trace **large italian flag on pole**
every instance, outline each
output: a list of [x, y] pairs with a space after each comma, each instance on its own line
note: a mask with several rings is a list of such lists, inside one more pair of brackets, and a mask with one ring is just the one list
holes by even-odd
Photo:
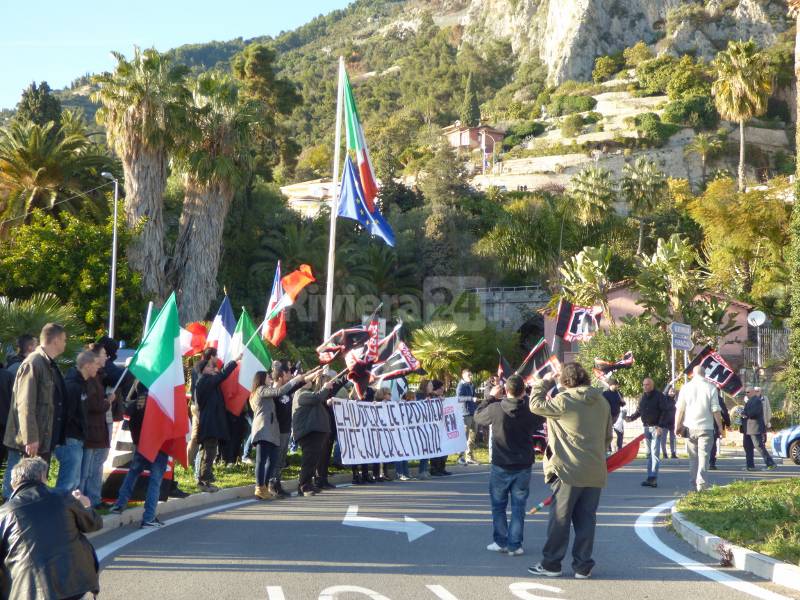
[[355, 153], [361, 185], [364, 193], [365, 202], [370, 213], [374, 213], [375, 207], [374, 200], [378, 193], [378, 184], [372, 166], [363, 130], [347, 73], [342, 68], [344, 81], [344, 99], [346, 124], [345, 128], [346, 132], [347, 148]]
[[231, 341], [230, 356], [235, 357], [242, 353], [242, 358], [233, 373], [223, 381], [220, 386], [227, 410], [233, 414], [240, 415], [249, 397], [255, 374], [260, 371], [270, 371], [272, 360], [247, 311], [243, 308]]
[[185, 385], [180, 338], [180, 329], [176, 300], [174, 292], [160, 311], [130, 363], [129, 371], [149, 390], [138, 450], [147, 460], [154, 461], [159, 451], [164, 451], [186, 467], [186, 435], [189, 430]]

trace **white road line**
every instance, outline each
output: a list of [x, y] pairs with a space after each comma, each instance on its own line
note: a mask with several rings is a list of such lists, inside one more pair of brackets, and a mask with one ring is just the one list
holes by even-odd
[[752, 596], [766, 600], [792, 600], [791, 598], [776, 593], [749, 582], [742, 580], [720, 571], [709, 565], [695, 561], [674, 550], [662, 542], [657, 536], [654, 529], [655, 519], [661, 514], [672, 507], [676, 501], [672, 500], [656, 506], [641, 514], [637, 519], [635, 525], [635, 530], [640, 539], [658, 553], [685, 568], [711, 580]]
[[[140, 529], [113, 542], [96, 549], [96, 553], [99, 561], [101, 561], [122, 548], [150, 534], [161, 530], [161, 528], [149, 528], [147, 529]], [[190, 519], [256, 502], [257, 501], [247, 499], [214, 506], [209, 508], [196, 511], [172, 518], [164, 521], [166, 527], [177, 524]]]

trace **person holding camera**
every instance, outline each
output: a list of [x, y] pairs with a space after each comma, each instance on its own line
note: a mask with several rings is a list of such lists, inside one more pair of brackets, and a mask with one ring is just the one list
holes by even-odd
[[704, 379], [704, 367], [698, 365], [693, 368], [691, 380], [681, 388], [676, 407], [675, 429], [677, 435], [686, 438], [690, 464], [690, 477], [699, 492], [708, 486], [706, 479], [711, 455], [711, 448], [715, 441], [715, 423], [720, 432], [723, 428], [716, 387]]

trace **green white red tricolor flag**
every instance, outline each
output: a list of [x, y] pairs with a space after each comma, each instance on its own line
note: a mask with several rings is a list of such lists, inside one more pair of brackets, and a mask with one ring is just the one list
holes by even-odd
[[360, 182], [363, 190], [365, 203], [370, 213], [374, 213], [375, 207], [374, 201], [378, 193], [378, 185], [371, 162], [363, 130], [350, 83], [346, 71], [342, 69], [342, 74], [344, 86], [344, 105], [346, 140], [348, 150], [353, 151], [356, 157]]
[[148, 390], [148, 395], [138, 450], [147, 460], [154, 461], [159, 451], [163, 451], [187, 467], [186, 446], [186, 436], [189, 430], [189, 423], [186, 405], [186, 395], [180, 338], [180, 329], [176, 300], [174, 292], [162, 308], [133, 357], [128, 369]]
[[255, 327], [247, 311], [243, 308], [231, 341], [229, 356], [235, 357], [243, 355], [233, 373], [223, 381], [220, 386], [227, 410], [233, 414], [240, 415], [249, 397], [255, 374], [260, 371], [269, 371], [272, 364], [272, 359], [263, 342], [256, 332]]

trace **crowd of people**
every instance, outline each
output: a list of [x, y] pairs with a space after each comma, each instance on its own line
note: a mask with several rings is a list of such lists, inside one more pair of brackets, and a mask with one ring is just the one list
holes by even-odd
[[[776, 467], [764, 444], [772, 412], [758, 387], [746, 388], [746, 403], [729, 414], [718, 389], [704, 378], [699, 366], [677, 394], [671, 387], [663, 394], [648, 377], [634, 410], [625, 402], [612, 375], [604, 392], [591, 385], [589, 374], [578, 363], [567, 363], [556, 378], [537, 379], [530, 388], [515, 374], [502, 382], [492, 377], [479, 395], [469, 369], [464, 369], [454, 391], [461, 405], [467, 446], [457, 462], [476, 465], [475, 452], [482, 431], [491, 430], [491, 469], [489, 489], [493, 519], [493, 540], [488, 550], [522, 555], [524, 520], [537, 439], [545, 435], [544, 476], [552, 491], [548, 531], [541, 561], [528, 570], [535, 575], [558, 576], [574, 529], [573, 568], [576, 578], [590, 577], [594, 564], [592, 556], [597, 507], [607, 477], [606, 456], [622, 447], [625, 424], [641, 419], [647, 451], [647, 477], [642, 486], [657, 487], [661, 459], [676, 458], [676, 436], [686, 439], [692, 482], [699, 491], [708, 486], [708, 471], [715, 469], [717, 440], [733, 422], [741, 431], [748, 470], [754, 470], [756, 449], [769, 470]], [[56, 361], [66, 349], [67, 333], [60, 324], [45, 324], [37, 340], [31, 334], [19, 337], [16, 352], [0, 370], [0, 421], [4, 426], [0, 458], [6, 462], [0, 525], [4, 545], [4, 584], [14, 597], [30, 597], [37, 566], [26, 568], [12, 556], [24, 551], [31, 565], [65, 552], [71, 556], [64, 564], [92, 565], [94, 575], [64, 574], [57, 597], [76, 597], [97, 589], [97, 561], [82, 535], [103, 525], [94, 509], [109, 508], [111, 513], [122, 513], [133, 494], [136, 482], [145, 470], [149, 471], [141, 528], [161, 527], [156, 511], [169, 456], [163, 448], [152, 462], [136, 451], [112, 506], [103, 503], [103, 466], [109, 453], [113, 423], [127, 417], [134, 445], [139, 444], [148, 392], [115, 363], [118, 344], [106, 337], [81, 349], [64, 376]], [[282, 360], [255, 375], [246, 407], [239, 416], [228, 411], [220, 386], [236, 369], [236, 360], [222, 365], [214, 348], [207, 348], [192, 367], [189, 384], [191, 428], [188, 456], [201, 491], [215, 492], [214, 463], [253, 462], [255, 474], [254, 496], [264, 501], [288, 497], [280, 481], [293, 445], [301, 450], [298, 496], [311, 497], [334, 487], [328, 478], [331, 465], [341, 465], [332, 406], [335, 398], [355, 397], [345, 375], [321, 366], [305, 372]], [[403, 401], [445, 397], [448, 390], [443, 380], [426, 380], [400, 397], [389, 388], [369, 389], [364, 400], [374, 402]], [[404, 482], [412, 478], [407, 460], [391, 464], [352, 465], [353, 484], [368, 484], [394, 478]], [[8, 540], [25, 528], [27, 537], [44, 530], [32, 520], [64, 533], [63, 545], [45, 550], [38, 545], [8, 547]], [[419, 460], [417, 479], [448, 476], [445, 456]], [[52, 456], [60, 463], [54, 487], [46, 486]]]

